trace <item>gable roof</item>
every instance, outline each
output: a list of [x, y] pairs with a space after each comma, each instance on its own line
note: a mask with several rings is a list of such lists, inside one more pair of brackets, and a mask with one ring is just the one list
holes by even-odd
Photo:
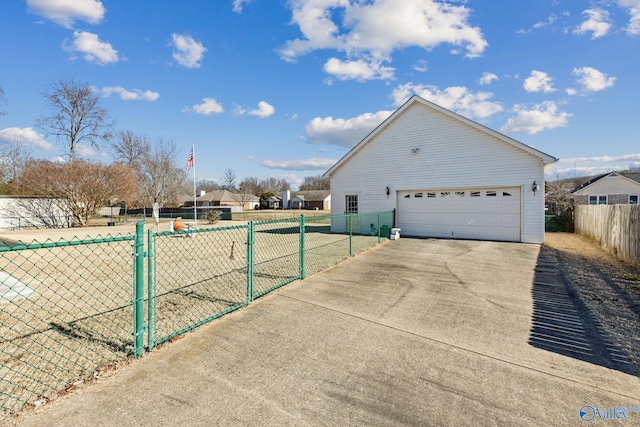
[[550, 165], [555, 163], [559, 160], [554, 157], [478, 123], [416, 95], [414, 95], [401, 106], [362, 140], [357, 144], [344, 156], [322, 175], [325, 177], [329, 177], [341, 166], [354, 155], [364, 146], [386, 128], [399, 116], [415, 104], [421, 104], [442, 113], [451, 118], [485, 133], [490, 135], [495, 138], [542, 159], [544, 165]]
[[587, 187], [588, 187], [602, 179], [612, 176], [621, 176], [625, 178], [640, 184], [640, 170], [638, 171], [616, 172], [611, 172], [600, 175], [595, 177], [572, 190], [570, 194], [573, 194]]
[[[226, 190], [215, 190], [210, 192], [196, 198], [196, 201], [223, 202], [239, 202], [243, 201], [242, 195], [230, 192]], [[243, 197], [245, 202], [260, 200], [257, 196], [248, 194]]]
[[330, 190], [304, 190], [302, 191], [292, 192], [291, 198], [298, 198], [304, 201], [323, 201], [327, 199], [330, 195]]

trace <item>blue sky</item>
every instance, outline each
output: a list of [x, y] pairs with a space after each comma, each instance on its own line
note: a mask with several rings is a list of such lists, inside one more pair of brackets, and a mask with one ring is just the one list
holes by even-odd
[[[550, 180], [640, 166], [640, 0], [569, 1], [549, 0], [499, 2], [486, 0], [218, 0], [214, 1], [36, 0], [5, 0], [0, 6], [0, 84], [6, 93], [0, 103], [0, 142], [20, 140], [31, 148], [34, 157], [54, 159], [64, 153], [61, 145], [35, 126], [36, 120], [48, 113], [42, 94], [48, 84], [70, 77], [94, 87], [119, 128], [145, 136], [151, 141], [172, 140], [182, 153], [177, 163], [184, 164], [194, 143], [197, 179], [220, 180], [226, 168], [235, 170], [239, 179], [249, 176], [286, 178], [295, 188], [303, 177], [323, 173], [414, 93], [562, 160], [547, 174]], [[97, 161], [112, 161], [106, 148], [81, 147], [79, 155]]]

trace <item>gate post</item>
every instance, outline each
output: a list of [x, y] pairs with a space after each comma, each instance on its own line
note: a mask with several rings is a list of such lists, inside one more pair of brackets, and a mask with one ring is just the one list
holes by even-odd
[[352, 219], [354, 214], [348, 214], [348, 218], [349, 238], [349, 257], [353, 256], [352, 249]]
[[246, 281], [247, 285], [246, 304], [249, 304], [253, 299], [253, 290], [254, 282], [253, 284], [254, 274], [254, 225], [253, 221], [249, 221], [247, 229], [247, 263], [246, 270], [247, 274]]
[[144, 259], [145, 255], [144, 250], [144, 222], [140, 221], [136, 223], [136, 231], [134, 247], [134, 274], [135, 278], [134, 285], [134, 298], [133, 302], [134, 322], [134, 331], [133, 335], [134, 341], [134, 347], [133, 354], [135, 358], [141, 356], [144, 350]]
[[299, 236], [300, 234], [299, 251], [299, 280], [305, 280], [305, 219], [304, 214], [301, 214], [300, 219], [300, 231]]
[[148, 273], [147, 293], [148, 297], [147, 312], [147, 326], [148, 330], [147, 347], [148, 351], [152, 351], [154, 346], [155, 313], [155, 284], [156, 280], [155, 237], [151, 228], [148, 231]]

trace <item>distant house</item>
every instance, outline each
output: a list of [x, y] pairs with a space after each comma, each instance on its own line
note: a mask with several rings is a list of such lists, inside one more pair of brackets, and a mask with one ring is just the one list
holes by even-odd
[[267, 199], [267, 208], [270, 209], [279, 209], [281, 206], [282, 202], [282, 198], [277, 196], [272, 196], [268, 198]]
[[284, 209], [306, 209], [331, 210], [331, 195], [330, 190], [313, 190], [292, 192], [288, 190], [283, 192], [282, 203]]
[[[196, 198], [196, 206], [201, 207], [232, 206], [241, 206], [246, 210], [253, 209], [257, 206], [259, 206], [259, 197], [251, 194], [242, 194], [234, 193], [224, 190], [216, 190], [209, 193], [205, 193]], [[193, 200], [185, 202], [185, 206], [193, 206]]]
[[601, 175], [590, 180], [575, 189], [571, 193], [570, 203], [574, 205], [589, 205], [638, 204], [640, 195], [640, 171], [634, 172], [613, 172]]

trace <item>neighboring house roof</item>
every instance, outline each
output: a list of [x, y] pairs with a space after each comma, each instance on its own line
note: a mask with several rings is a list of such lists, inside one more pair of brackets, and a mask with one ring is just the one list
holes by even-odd
[[640, 171], [629, 171], [625, 172], [611, 172], [597, 176], [577, 187], [570, 193], [575, 194], [586, 188], [591, 186], [596, 183], [605, 178], [619, 176], [625, 178], [630, 181], [640, 184]]
[[205, 194], [196, 198], [196, 202], [204, 201], [225, 203], [223, 202], [250, 202], [259, 201], [259, 197], [254, 195], [233, 193], [226, 190], [216, 190]]
[[364, 146], [387, 127], [399, 116], [416, 103], [429, 107], [465, 124], [490, 135], [504, 142], [542, 159], [544, 165], [549, 166], [557, 162], [558, 159], [489, 128], [429, 101], [426, 100], [417, 95], [414, 95], [355, 146], [322, 176], [329, 177], [339, 168], [344, 164]]
[[315, 201], [325, 201], [330, 195], [330, 190], [307, 190], [303, 191], [292, 192], [292, 199], [297, 198], [301, 200], [310, 202]]

